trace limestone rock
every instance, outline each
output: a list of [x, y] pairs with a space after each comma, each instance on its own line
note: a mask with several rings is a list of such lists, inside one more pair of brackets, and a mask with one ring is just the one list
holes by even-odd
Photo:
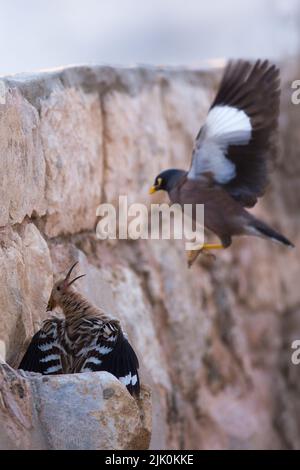
[[[141, 412], [134, 398], [130, 396], [126, 389], [115, 377], [105, 372], [45, 377], [39, 377], [31, 379], [36, 393], [38, 412], [41, 425], [47, 437], [48, 446], [53, 449], [73, 450], [126, 449], [137, 449], [148, 448], [151, 435], [151, 422], [145, 420], [141, 421]], [[148, 400], [147, 405], [150, 410], [150, 404]]]
[[91, 450], [110, 449], [119, 450], [126, 449], [130, 450], [147, 449], [149, 445], [151, 436], [151, 397], [148, 389], [143, 386], [141, 395], [138, 401], [133, 398], [122, 384], [113, 376], [105, 372], [44, 377], [38, 374], [20, 374], [12, 370], [6, 365], [0, 365], [0, 383], [1, 389], [0, 412], [1, 419], [0, 440], [0, 449], [22, 449]]
[[0, 171], [3, 176], [0, 189], [0, 226], [4, 226], [9, 223], [21, 223], [26, 215], [30, 216], [35, 213], [41, 216], [45, 213], [46, 207], [45, 199], [46, 167], [43, 153], [39, 118], [37, 110], [26, 100], [16, 88], [11, 89], [7, 86], [4, 100], [4, 104], [0, 103]]
[[45, 231], [48, 236], [56, 236], [62, 233], [73, 233], [81, 230], [94, 228], [96, 220], [96, 210], [101, 201], [103, 160], [102, 145], [102, 118], [99, 100], [96, 93], [86, 95], [76, 89], [69, 89], [53, 90], [50, 96], [41, 102], [41, 136], [46, 164], [47, 180], [46, 192], [47, 208], [47, 214]]
[[157, 85], [151, 89], [143, 90], [138, 96], [131, 96], [117, 90], [113, 90], [105, 94], [103, 99], [105, 150], [105, 197], [110, 202], [117, 203], [119, 195], [127, 195], [129, 204], [133, 202], [149, 202], [148, 194], [149, 184], [149, 178], [154, 178], [161, 169], [169, 165], [169, 137], [163, 110], [160, 92], [160, 87]]
[[0, 309], [1, 313], [0, 332], [0, 340], [5, 343], [6, 358], [9, 363], [16, 366], [30, 339], [39, 326], [42, 320], [46, 315], [45, 308], [52, 286], [52, 270], [49, 250], [47, 244], [34, 224], [25, 224], [18, 229], [13, 229], [8, 225], [1, 233], [0, 258], [1, 262], [0, 281]]
[[34, 407], [34, 399], [30, 383], [28, 379], [23, 377], [6, 364], [0, 364], [0, 424], [0, 449], [9, 450], [13, 450], [24, 449], [29, 450], [46, 448], [45, 440], [37, 419], [37, 413]]

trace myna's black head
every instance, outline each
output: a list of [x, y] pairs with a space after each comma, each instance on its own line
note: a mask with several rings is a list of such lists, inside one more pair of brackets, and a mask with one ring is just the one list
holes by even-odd
[[174, 169], [170, 169], [162, 172], [155, 178], [154, 184], [150, 189], [150, 194], [152, 194], [160, 190], [163, 190], [168, 192], [172, 190], [180, 180], [186, 173], [185, 171], [181, 170]]

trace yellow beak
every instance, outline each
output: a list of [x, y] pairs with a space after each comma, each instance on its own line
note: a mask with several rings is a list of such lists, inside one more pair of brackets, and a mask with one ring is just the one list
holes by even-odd
[[149, 191], [149, 194], [152, 194], [156, 192], [157, 191], [157, 187], [156, 186], [152, 186]]

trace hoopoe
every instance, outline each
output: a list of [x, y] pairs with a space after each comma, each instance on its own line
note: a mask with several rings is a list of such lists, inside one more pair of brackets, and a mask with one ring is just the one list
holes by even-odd
[[45, 375], [56, 374], [67, 374], [84, 372], [107, 371], [116, 376], [127, 388], [130, 393], [138, 396], [140, 388], [138, 371], [139, 365], [136, 354], [125, 336], [122, 330], [119, 320], [106, 315], [101, 309], [93, 305], [82, 295], [74, 290], [73, 283], [85, 275], [79, 276], [72, 280], [70, 279], [72, 271], [78, 263], [74, 263], [65, 278], [55, 283], [52, 290], [47, 307], [47, 311], [51, 311], [58, 306], [63, 310], [64, 319], [53, 317], [44, 321], [42, 327], [34, 336], [20, 364], [19, 369], [40, 373]]

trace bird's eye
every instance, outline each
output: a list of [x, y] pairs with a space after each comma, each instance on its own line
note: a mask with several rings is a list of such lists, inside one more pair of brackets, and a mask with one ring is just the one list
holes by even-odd
[[61, 290], [59, 286], [57, 287], [57, 291], [60, 291]]

